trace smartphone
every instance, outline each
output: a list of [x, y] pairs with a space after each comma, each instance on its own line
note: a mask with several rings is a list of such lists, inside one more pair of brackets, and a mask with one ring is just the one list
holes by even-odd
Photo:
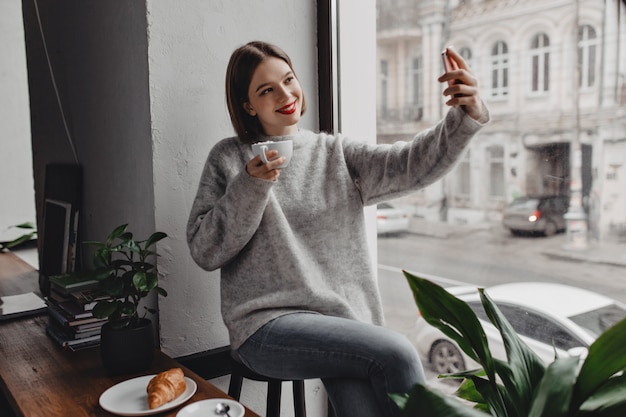
[[[447, 49], [444, 49], [441, 54], [442, 62], [444, 70], [444, 72], [447, 72], [452, 71], [458, 69], [458, 66], [455, 61], [450, 58], [447, 53]], [[455, 82], [451, 80], [447, 84], [451, 85]]]

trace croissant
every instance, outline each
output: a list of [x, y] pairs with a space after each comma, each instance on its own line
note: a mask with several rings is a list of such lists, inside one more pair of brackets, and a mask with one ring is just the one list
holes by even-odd
[[147, 387], [148, 399], [148, 404], [150, 409], [154, 409], [159, 407], [164, 404], [173, 400], [182, 394], [186, 388], [183, 371], [179, 368], [173, 368], [156, 375], [150, 380]]

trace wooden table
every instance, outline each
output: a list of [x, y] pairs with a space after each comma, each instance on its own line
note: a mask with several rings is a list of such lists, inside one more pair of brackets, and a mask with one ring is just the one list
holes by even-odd
[[[181, 408], [192, 402], [213, 398], [229, 398], [227, 394], [159, 350], [155, 351], [155, 360], [151, 369], [145, 372], [113, 377], [107, 376], [100, 362], [99, 347], [74, 352], [61, 348], [45, 335], [45, 327], [48, 321], [47, 313], [37, 316], [20, 318], [0, 323], [0, 386], [9, 404], [18, 417], [32, 417], [69, 416], [75, 417], [114, 416], [99, 406], [99, 397], [108, 388], [122, 381], [138, 376], [153, 374], [175, 367], [181, 367], [186, 375], [197, 383], [198, 389], [191, 399], [182, 405], [158, 416], [174, 417]], [[0, 294], [7, 295], [28, 291], [37, 291], [38, 272], [12, 253], [0, 253]], [[259, 417], [253, 411], [246, 409], [245, 417]]]

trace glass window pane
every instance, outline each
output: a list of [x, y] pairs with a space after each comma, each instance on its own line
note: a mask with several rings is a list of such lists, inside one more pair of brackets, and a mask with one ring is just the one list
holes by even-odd
[[[626, 254], [626, 145], [623, 128], [626, 124], [624, 82], [617, 69], [626, 67], [623, 36], [626, 31], [626, 5], [623, 13], [600, 13], [596, 2], [579, 2], [581, 22], [576, 33], [547, 23], [544, 16], [557, 14], [562, 21], [576, 22], [574, 3], [551, 0], [543, 2], [509, 2], [506, 16], [494, 1], [462, 1], [444, 2], [416, 2], [405, 0], [377, 0], [377, 6], [386, 17], [384, 27], [379, 27], [377, 49], [381, 59], [389, 59], [388, 89], [383, 90], [389, 103], [411, 106], [419, 94], [421, 119], [395, 117], [379, 124], [379, 143], [390, 143], [392, 139], [411, 140], [418, 131], [430, 128], [450, 112], [441, 93], [446, 86], [436, 82], [441, 70], [440, 48], [452, 44], [466, 60], [478, 82], [482, 98], [490, 110], [491, 120], [469, 144], [467, 151], [444, 178], [412, 194], [397, 198], [396, 203], [411, 213], [411, 231], [404, 236], [378, 238], [379, 282], [389, 323], [401, 316], [407, 320], [397, 327], [418, 345], [412, 334], [414, 302], [400, 271], [404, 269], [434, 277], [444, 286], [464, 285], [488, 288], [506, 282], [554, 282], [592, 290], [625, 304], [626, 296], [621, 270], [597, 260], [598, 247], [612, 248], [605, 255], [613, 262]], [[566, 349], [582, 343], [569, 328], [561, 328], [558, 321], [533, 317], [537, 309], [510, 318], [524, 333]], [[572, 320], [598, 335], [612, 315], [572, 314]], [[548, 299], [550, 305], [566, 309], [568, 300], [557, 296]], [[416, 88], [417, 73], [415, 60], [420, 57], [420, 88]], [[401, 297], [406, 296], [405, 308], [398, 304]], [[519, 297], [538, 298], [536, 292]], [[586, 308], [583, 299], [575, 305]]]

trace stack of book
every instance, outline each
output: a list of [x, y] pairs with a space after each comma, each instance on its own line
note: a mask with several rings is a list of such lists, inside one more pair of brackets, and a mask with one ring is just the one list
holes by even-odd
[[94, 317], [92, 311], [96, 303], [110, 298], [105, 292], [100, 289], [98, 281], [94, 280], [81, 280], [68, 276], [51, 276], [50, 281], [50, 293], [48, 300], [49, 323], [46, 329], [46, 333], [61, 346], [74, 350], [78, 350], [99, 345], [100, 340], [101, 326], [108, 321]]

